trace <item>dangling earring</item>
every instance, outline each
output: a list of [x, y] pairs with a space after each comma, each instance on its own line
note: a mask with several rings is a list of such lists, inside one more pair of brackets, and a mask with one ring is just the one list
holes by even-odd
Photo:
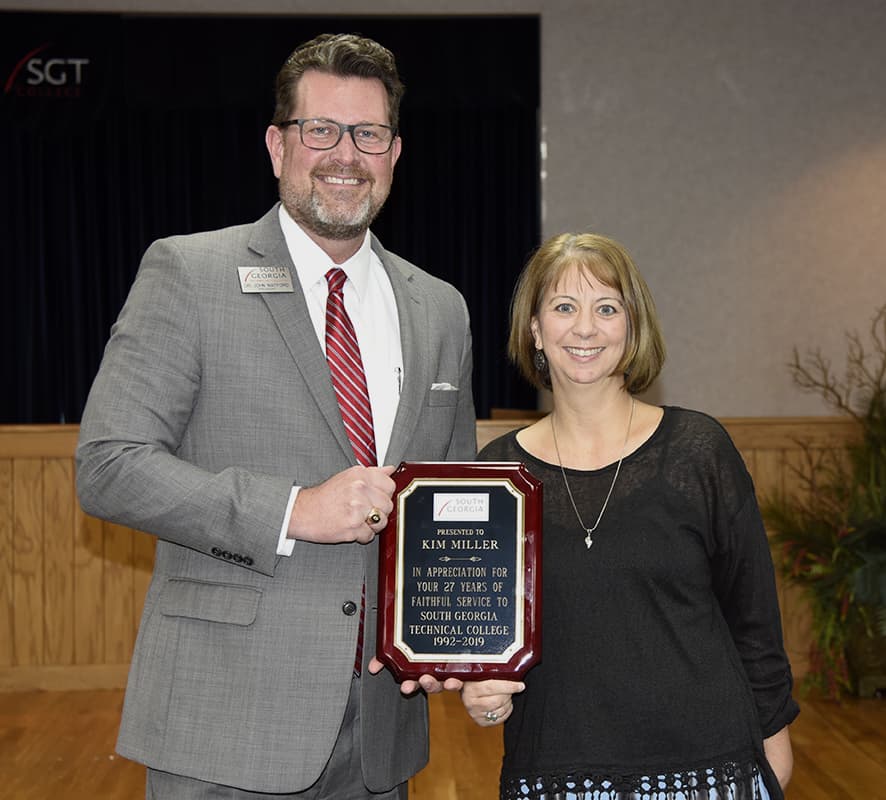
[[533, 361], [536, 371], [540, 373], [545, 373], [548, 368], [547, 360], [543, 349], [540, 348], [535, 350]]

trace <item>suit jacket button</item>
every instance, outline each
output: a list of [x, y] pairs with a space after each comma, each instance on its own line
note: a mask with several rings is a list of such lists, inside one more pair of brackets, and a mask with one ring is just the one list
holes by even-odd
[[222, 555], [222, 551], [221, 549], [217, 547], [213, 547], [211, 550], [211, 554], [215, 556], [220, 556]]
[[345, 615], [350, 616], [354, 615], [357, 610], [357, 606], [355, 602], [351, 601], [346, 601], [342, 606], [342, 610]]
[[243, 564], [247, 566], [250, 566], [254, 564], [253, 559], [249, 557], [244, 557], [243, 560]]

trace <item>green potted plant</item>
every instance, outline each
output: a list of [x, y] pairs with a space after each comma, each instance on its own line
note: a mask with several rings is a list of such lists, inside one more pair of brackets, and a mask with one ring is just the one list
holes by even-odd
[[801, 441], [804, 457], [794, 469], [797, 478], [795, 491], [773, 494], [761, 504], [770, 537], [776, 568], [786, 580], [800, 587], [811, 608], [813, 638], [806, 687], [816, 687], [835, 699], [850, 690], [862, 694], [880, 693], [886, 685], [886, 481], [886, 303], [876, 313], [870, 327], [871, 344], [867, 347], [857, 333], [847, 333], [848, 350], [844, 377], [836, 376], [820, 350], [809, 351], [803, 358], [795, 347], [789, 367], [794, 383], [803, 390], [818, 393], [832, 409], [858, 423], [858, 436], [843, 449], [816, 451]]

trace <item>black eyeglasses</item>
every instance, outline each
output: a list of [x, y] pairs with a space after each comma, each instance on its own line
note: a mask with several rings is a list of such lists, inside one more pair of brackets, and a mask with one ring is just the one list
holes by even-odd
[[389, 151], [397, 134], [397, 130], [390, 126], [379, 124], [363, 124], [349, 125], [326, 119], [293, 119], [276, 124], [282, 129], [298, 125], [302, 144], [314, 150], [330, 150], [337, 146], [345, 132], [349, 132], [356, 148], [362, 152], [369, 154], [383, 154]]

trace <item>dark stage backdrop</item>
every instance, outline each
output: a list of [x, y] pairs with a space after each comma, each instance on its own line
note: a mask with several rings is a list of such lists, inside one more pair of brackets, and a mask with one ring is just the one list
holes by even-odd
[[402, 108], [403, 151], [388, 204], [373, 227], [387, 247], [459, 287], [469, 304], [474, 338], [474, 392], [478, 416], [488, 416], [490, 407], [535, 407], [535, 392], [518, 378], [505, 357], [508, 306], [515, 277], [539, 240], [539, 24], [537, 16], [440, 18], [172, 17], [121, 15], [0, 13], [0, 246], [3, 280], [0, 292], [0, 331], [2, 335], [0, 423], [78, 422], [105, 343], [147, 245], [158, 237], [257, 220], [276, 200], [276, 184], [262, 139], [273, 110], [273, 81], [280, 64], [297, 44], [323, 31], [356, 31], [377, 39], [394, 51], [407, 89]]

